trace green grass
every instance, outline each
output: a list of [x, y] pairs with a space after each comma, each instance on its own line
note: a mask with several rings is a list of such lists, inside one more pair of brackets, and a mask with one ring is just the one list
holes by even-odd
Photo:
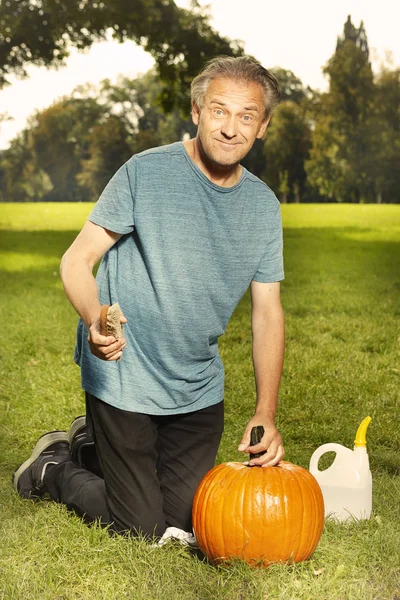
[[[400, 461], [399, 457], [400, 311], [400, 206], [283, 205], [286, 279], [281, 288], [287, 327], [286, 357], [280, 395], [278, 425], [284, 438], [287, 459], [307, 468], [313, 450], [329, 440], [351, 447], [358, 424], [369, 414], [373, 417], [368, 433], [368, 447], [373, 477], [373, 517], [368, 521], [344, 524], [328, 522], [314, 556], [305, 563], [254, 570], [239, 562], [229, 566], [213, 567], [179, 547], [153, 548], [140, 539], [112, 538], [98, 527], [88, 527], [57, 503], [23, 501], [12, 491], [11, 472], [28, 456], [39, 435], [52, 428], [65, 428], [84, 408], [78, 369], [72, 361], [76, 316], [64, 296], [58, 273], [59, 259], [84, 222], [90, 206], [81, 204], [0, 204], [0, 306], [3, 334], [0, 349], [0, 522], [0, 599], [86, 600], [131, 598], [141, 600], [264, 600], [268, 599], [301, 600], [400, 600]], [[217, 461], [242, 459], [236, 449], [255, 402], [251, 357], [250, 304], [247, 294], [236, 310], [220, 346], [226, 369], [226, 427]]]

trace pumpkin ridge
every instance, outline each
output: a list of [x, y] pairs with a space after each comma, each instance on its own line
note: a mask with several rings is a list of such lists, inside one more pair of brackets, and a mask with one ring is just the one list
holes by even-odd
[[321, 489], [320, 489], [319, 485], [312, 474], [310, 472], [310, 480], [312, 484], [313, 495], [316, 515], [320, 518], [316, 518], [314, 522], [314, 542], [312, 552], [315, 550], [321, 537], [323, 531], [324, 525], [324, 503]]
[[290, 484], [287, 480], [285, 466], [277, 471], [279, 475], [279, 482], [281, 491], [279, 496], [283, 498], [283, 517], [282, 528], [284, 532], [283, 541], [281, 551], [281, 555], [279, 556], [279, 560], [286, 560], [289, 548], [290, 548], [291, 524], [291, 517], [289, 509], [287, 502], [288, 492], [290, 495], [292, 491]]
[[[301, 542], [298, 551], [302, 550], [302, 554], [300, 554], [300, 559], [303, 560], [308, 557], [313, 542], [310, 528], [306, 528], [306, 523], [310, 523], [310, 514], [312, 514], [311, 498], [309, 496], [306, 503], [302, 493], [303, 505], [303, 517], [302, 521]], [[305, 474], [301, 471], [299, 471], [298, 476], [302, 483], [308, 483], [308, 479]], [[300, 488], [304, 487], [301, 484]]]
[[282, 498], [281, 505], [283, 505], [283, 510], [281, 507], [282, 528], [284, 533], [283, 542], [280, 550], [279, 561], [289, 561], [294, 552], [293, 543], [293, 537], [296, 536], [296, 531], [294, 531], [294, 525], [298, 529], [299, 525], [299, 521], [297, 517], [298, 507], [297, 502], [294, 506], [291, 502], [291, 498], [295, 496], [294, 487], [297, 488], [295, 476], [292, 470], [287, 468], [285, 463], [279, 470], [279, 479], [281, 488], [280, 497]]
[[[307, 554], [311, 555], [313, 550], [313, 546], [315, 539], [315, 533], [314, 528], [315, 528], [315, 524], [314, 522], [314, 527], [310, 527], [310, 530], [308, 536], [308, 545], [306, 549], [307, 550]], [[315, 509], [314, 489], [310, 485], [310, 492], [311, 490], [310, 499], [310, 509], [312, 513]]]
[[[305, 468], [298, 472], [303, 481], [303, 485], [307, 485], [309, 492], [309, 500], [303, 512], [304, 516], [304, 521], [309, 524], [308, 530], [305, 533], [303, 546], [304, 545], [302, 560], [309, 558], [316, 548], [322, 532], [323, 524], [320, 519], [321, 512], [320, 510], [321, 502], [317, 502], [315, 483], [316, 483], [313, 477]], [[320, 531], [318, 536], [318, 530]]]
[[[320, 520], [317, 518], [315, 518], [312, 523], [313, 527], [312, 526], [309, 538], [310, 542], [309, 541], [308, 555], [311, 556], [315, 549], [317, 545], [321, 535], [323, 527], [323, 522], [322, 527], [318, 527]], [[311, 497], [313, 504], [313, 511], [319, 518], [320, 512], [318, 508], [318, 504], [316, 494], [315, 482], [313, 476], [307, 471], [306, 471], [308, 482], [311, 492]], [[320, 529], [320, 535], [317, 534], [318, 529]]]
[[[312, 502], [312, 498], [310, 498], [310, 491], [312, 493], [309, 483], [308, 472], [300, 466], [297, 475], [301, 492], [302, 502], [302, 525], [299, 545], [297, 551], [298, 560], [304, 560], [310, 557], [310, 550], [313, 546], [312, 531], [312, 527], [310, 527], [310, 523], [314, 514]], [[307, 497], [304, 496], [303, 489], [307, 489]]]
[[[202, 551], [207, 555], [209, 555], [210, 551], [208, 544], [209, 535], [204, 531], [207, 527], [207, 520], [205, 517], [207, 504], [210, 493], [210, 489], [212, 481], [212, 477], [208, 472], [203, 480], [203, 485], [200, 489], [200, 494], [199, 491], [196, 495], [196, 499], [198, 498], [196, 505], [196, 513], [197, 515], [200, 510], [200, 517], [199, 530], [195, 532], [196, 538]], [[201, 507], [197, 510], [197, 506]]]
[[313, 538], [313, 546], [312, 550], [310, 554], [314, 551], [319, 541], [323, 531], [324, 523], [324, 507], [322, 493], [317, 482], [310, 472], [310, 486], [312, 490], [315, 510], [316, 516], [317, 514], [319, 518], [314, 519]]
[[[202, 515], [204, 526], [204, 535], [206, 542], [206, 547], [211, 556], [215, 556], [214, 541], [214, 523], [208, 519], [205, 513]], [[213, 498], [215, 494], [214, 483], [215, 480], [218, 476], [218, 471], [213, 474], [213, 475], [210, 481], [210, 487], [209, 491], [207, 495], [207, 503], [211, 502], [213, 505]]]
[[243, 477], [243, 470], [240, 463], [228, 463], [229, 467], [224, 470], [224, 492], [223, 501], [218, 505], [219, 515], [220, 531], [216, 539], [220, 541], [218, 552], [218, 557], [222, 560], [233, 558], [227, 550], [231, 547], [233, 541], [237, 546], [237, 537], [235, 533], [236, 529], [235, 515], [237, 514], [237, 495], [241, 488], [240, 481]]
[[[238, 535], [238, 541], [241, 540], [242, 555], [245, 553], [246, 539], [247, 524], [246, 517], [246, 497], [245, 490], [247, 487], [243, 486], [241, 491], [240, 498], [240, 508], [238, 512], [241, 516], [241, 526], [240, 535]], [[246, 471], [243, 478], [248, 479]], [[252, 467], [247, 467], [248, 470]]]
[[[309, 538], [309, 533], [307, 525], [310, 520], [311, 513], [309, 503], [309, 498], [304, 497], [303, 489], [304, 483], [308, 483], [303, 475], [302, 471], [298, 471], [297, 476], [297, 481], [300, 492], [302, 507], [301, 529], [295, 555], [300, 560], [304, 560], [307, 556], [308, 550], [307, 541]], [[304, 549], [304, 543], [306, 539], [306, 546]]]
[[[217, 521], [219, 504], [216, 500], [216, 492], [218, 492], [218, 487], [215, 486], [215, 482], [219, 483], [221, 478], [221, 474], [226, 477], [224, 463], [209, 471], [209, 485], [207, 489], [207, 493], [204, 504], [202, 504], [201, 518], [202, 526], [202, 531], [207, 555], [218, 559], [218, 549], [215, 542], [217, 538], [216, 531], [216, 525]], [[206, 510], [208, 505], [213, 507], [213, 519], [209, 519], [206, 513]]]
[[244, 512], [244, 517], [246, 517], [246, 525], [243, 529], [243, 537], [242, 550], [243, 558], [249, 562], [249, 558], [251, 560], [252, 549], [255, 543], [254, 534], [252, 537], [252, 530], [251, 523], [255, 521], [259, 521], [259, 513], [256, 505], [254, 501], [254, 497], [258, 493], [259, 483], [261, 472], [261, 467], [257, 466], [250, 467], [247, 467], [246, 476], [247, 482], [245, 488], [244, 486], [243, 494], [246, 504]]
[[246, 548], [250, 540], [250, 536], [247, 525], [249, 508], [248, 507], [248, 486], [251, 485], [251, 467], [244, 465], [239, 473], [235, 483], [236, 483], [236, 493], [234, 513], [240, 518], [240, 523], [239, 525], [236, 519], [235, 526], [236, 533], [234, 537], [234, 540], [236, 551], [240, 550], [242, 560], [245, 560]]
[[[222, 561], [230, 558], [226, 550], [227, 546], [229, 549], [229, 539], [228, 539], [230, 532], [230, 527], [225, 527], [226, 521], [231, 522], [231, 514], [235, 514], [234, 506], [236, 489], [235, 482], [237, 475], [237, 470], [230, 472], [226, 470], [226, 475], [225, 480], [229, 480], [223, 501], [220, 505], [219, 510], [219, 516], [220, 530], [218, 533], [217, 539], [222, 543], [219, 549], [218, 556]], [[227, 490], [229, 490], [231, 494], [226, 494]]]
[[[215, 488], [213, 491], [213, 501], [212, 505], [213, 509], [213, 518], [209, 520], [210, 530], [207, 534], [212, 548], [211, 555], [217, 562], [219, 562], [225, 559], [224, 552], [225, 547], [224, 534], [224, 514], [227, 508], [225, 501], [227, 497], [225, 493], [222, 500], [216, 497], [215, 491], [220, 488]], [[222, 488], [231, 487], [232, 473], [224, 466], [220, 469], [221, 473], [220, 476], [219, 470], [215, 475], [214, 479], [219, 478], [218, 483]]]

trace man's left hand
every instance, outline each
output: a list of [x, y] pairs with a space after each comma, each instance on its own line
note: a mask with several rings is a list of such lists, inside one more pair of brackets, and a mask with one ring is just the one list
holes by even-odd
[[[255, 416], [249, 421], [242, 439], [239, 445], [238, 450], [242, 452], [246, 452], [252, 454], [267, 451], [261, 457], [252, 459], [250, 458], [248, 463], [251, 467], [256, 465], [264, 467], [276, 465], [281, 461], [285, 453], [281, 436], [274, 424], [273, 420], [260, 418]], [[252, 447], [250, 444], [250, 437], [252, 428], [261, 425], [264, 427], [264, 434], [260, 442]]]

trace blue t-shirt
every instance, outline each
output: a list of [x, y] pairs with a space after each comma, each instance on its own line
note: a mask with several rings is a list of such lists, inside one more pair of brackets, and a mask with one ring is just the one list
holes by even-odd
[[229, 189], [212, 183], [192, 161], [182, 142], [148, 150], [132, 157], [120, 168], [107, 185], [90, 215], [88, 220], [123, 236], [103, 257], [97, 276], [100, 304], [111, 304], [118, 301], [129, 322], [123, 327], [127, 345], [119, 362], [105, 362], [92, 355], [88, 347], [86, 326], [79, 320], [75, 360], [81, 366], [82, 388], [105, 402], [124, 410], [156, 415], [164, 415], [195, 411], [220, 402], [224, 392], [224, 370], [218, 351], [218, 339], [224, 332], [232, 313], [252, 280], [263, 282], [274, 282], [283, 280], [282, 231], [279, 201], [267, 185], [243, 168], [239, 181]]

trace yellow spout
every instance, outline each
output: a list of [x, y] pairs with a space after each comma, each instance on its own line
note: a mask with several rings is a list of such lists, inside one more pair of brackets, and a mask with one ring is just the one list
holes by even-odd
[[366, 445], [366, 432], [369, 425], [372, 419], [369, 415], [361, 423], [358, 428], [355, 439], [354, 444], [355, 447], [365, 447]]

